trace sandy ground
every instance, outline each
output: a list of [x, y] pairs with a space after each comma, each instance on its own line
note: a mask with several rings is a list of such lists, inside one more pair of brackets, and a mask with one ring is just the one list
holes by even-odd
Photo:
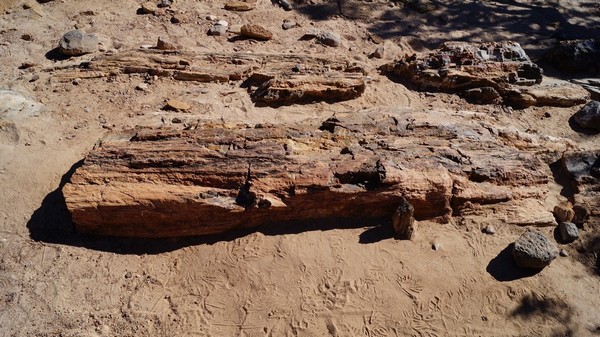
[[[400, 8], [400, 3], [351, 1], [298, 3], [296, 10], [287, 12], [265, 0], [259, 0], [255, 11], [236, 13], [223, 10], [223, 0], [176, 0], [172, 7], [186, 19], [182, 24], [170, 24], [170, 16], [136, 15], [139, 1], [65, 0], [39, 4], [32, 0], [1, 0], [0, 9], [0, 187], [0, 336], [584, 336], [600, 334], [600, 282], [582, 242], [562, 247], [570, 252], [536, 275], [522, 275], [510, 268], [510, 255], [505, 248], [527, 229], [498, 224], [495, 236], [480, 233], [488, 221], [454, 221], [446, 225], [421, 221], [415, 241], [395, 241], [387, 229], [379, 227], [352, 228], [341, 223], [333, 228], [280, 229], [180, 240], [148, 241], [85, 237], [74, 232], [59, 190], [72, 167], [107, 133], [144, 125], [160, 125], [178, 115], [187, 120], [210, 120], [228, 123], [288, 123], [320, 121], [340, 111], [389, 107], [430, 111], [433, 119], [437, 110], [478, 111], [493, 114], [500, 125], [513, 125], [520, 130], [567, 138], [584, 148], [598, 148], [598, 138], [574, 132], [567, 121], [577, 108], [533, 108], [515, 112], [500, 107], [471, 105], [452, 95], [415, 93], [373, 71], [366, 93], [359, 99], [330, 105], [325, 103], [277, 108], [256, 108], [240, 84], [195, 84], [132, 76], [62, 83], [54, 80], [47, 68], [90, 59], [93, 55], [60, 61], [46, 58], [64, 32], [77, 27], [99, 35], [102, 50], [126, 50], [154, 44], [161, 35], [189, 51], [303, 52], [343, 56], [364, 62], [372, 69], [401, 53], [434, 47], [441, 41], [456, 39], [479, 41], [513, 39], [522, 43], [531, 55], [540, 55], [556, 38], [598, 37], [599, 7], [598, 1], [451, 1], [423, 14]], [[269, 42], [235, 41], [205, 35], [211, 23], [206, 15], [214, 15], [233, 24], [259, 23], [275, 32], [275, 38]], [[342, 34], [343, 45], [335, 49], [298, 39], [311, 27], [334, 30]], [[161, 111], [165, 99], [178, 98], [193, 105], [190, 113], [180, 114]], [[367, 38], [372, 32], [386, 39], [387, 59], [379, 60], [366, 58], [377, 46]], [[295, 19], [303, 27], [286, 31], [279, 27], [284, 19]], [[559, 199], [560, 186], [556, 184], [547, 204]], [[137, 83], [150, 82], [148, 91], [135, 90]], [[36, 64], [28, 70], [17, 69], [24, 61]], [[438, 252], [430, 248], [434, 241], [442, 245]], [[552, 238], [552, 228], [541, 229]], [[30, 42], [22, 34], [31, 34]]]

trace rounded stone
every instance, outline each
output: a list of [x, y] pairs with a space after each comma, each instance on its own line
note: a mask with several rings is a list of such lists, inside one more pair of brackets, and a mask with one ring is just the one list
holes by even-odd
[[516, 265], [523, 268], [541, 269], [549, 265], [558, 255], [558, 249], [545, 235], [538, 231], [529, 230], [515, 241], [512, 253]]
[[63, 54], [69, 56], [78, 56], [95, 52], [98, 46], [98, 37], [94, 34], [87, 34], [80, 30], [76, 29], [68, 32], [64, 34], [59, 43], [59, 51]]
[[579, 236], [579, 231], [577, 227], [574, 223], [570, 222], [561, 222], [558, 228], [561, 240], [565, 243], [569, 243], [575, 241]]

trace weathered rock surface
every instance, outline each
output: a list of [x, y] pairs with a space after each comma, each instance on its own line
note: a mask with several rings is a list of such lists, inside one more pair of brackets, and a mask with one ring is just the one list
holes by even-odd
[[591, 101], [588, 103], [575, 113], [573, 117], [574, 119], [581, 127], [600, 131], [600, 101]]
[[80, 30], [76, 29], [68, 32], [64, 34], [59, 43], [59, 51], [63, 54], [69, 56], [78, 56], [95, 52], [98, 46], [98, 39], [95, 34], [88, 34]]
[[589, 94], [579, 86], [569, 85], [541, 85], [543, 70], [530, 60], [518, 43], [511, 42], [499, 43], [485, 43], [477, 45], [464, 42], [447, 42], [435, 51], [427, 54], [406, 56], [381, 67], [382, 72], [392, 75], [418, 90], [425, 90], [458, 94], [473, 103], [482, 104], [502, 103], [517, 108], [524, 108], [534, 105], [571, 106], [585, 102]]
[[555, 68], [563, 72], [571, 73], [584, 72], [588, 74], [600, 71], [600, 40], [596, 39], [588, 39], [586, 40], [576, 40], [560, 41], [557, 46], [545, 55], [544, 59], [548, 60]]
[[523, 268], [542, 269], [549, 265], [558, 255], [558, 249], [545, 235], [538, 231], [529, 230], [515, 241], [512, 253], [516, 265]]
[[565, 243], [569, 243], [575, 241], [579, 236], [579, 231], [577, 227], [574, 223], [570, 222], [561, 222], [558, 227], [560, 237], [561, 241]]
[[57, 71], [51, 69], [54, 81], [70, 82], [77, 78], [83, 80], [90, 78], [108, 77], [112, 74], [146, 74], [183, 81], [210, 82], [245, 81], [252, 85], [249, 91], [256, 102], [281, 105], [315, 101], [331, 101], [350, 99], [361, 95], [366, 84], [363, 78], [363, 68], [344, 58], [333, 56], [316, 56], [301, 54], [221, 53], [195, 53], [180, 51], [137, 50], [115, 54], [105, 54], [95, 57], [92, 61], [77, 65], [75, 69], [63, 68]]
[[552, 144], [529, 144], [522, 140], [510, 141], [497, 135], [503, 133], [482, 122], [481, 115], [471, 120], [459, 117], [454, 113], [441, 113], [443, 123], [434, 123], [426, 113], [372, 112], [339, 114], [323, 123], [320, 129], [304, 126], [245, 128], [200, 127], [194, 130], [139, 130], [117, 140], [107, 140], [91, 152], [63, 190], [67, 204], [77, 228], [83, 232], [121, 236], [162, 237], [216, 233], [236, 228], [254, 227], [263, 224], [290, 225], [324, 220], [357, 221], [374, 219], [389, 220], [404, 197], [414, 208], [414, 219], [430, 219], [445, 222], [453, 215], [476, 210], [478, 205], [496, 204], [501, 207], [545, 198], [549, 176], [546, 166], [534, 154], [539, 150], [547, 151]]
[[553, 210], [554, 215], [558, 223], [566, 222], [570, 222], [574, 219], [575, 213], [571, 204], [567, 203], [565, 204], [556, 205]]
[[257, 6], [253, 3], [242, 1], [232, 0], [234, 1], [230, 1], [225, 4], [224, 9], [234, 11], [249, 11], [255, 8]]
[[365, 90], [366, 84], [361, 75], [344, 74], [337, 76], [294, 75], [284, 78], [274, 78], [265, 82], [254, 91], [251, 96], [255, 102], [263, 103], [269, 105], [274, 105], [298, 103], [309, 103], [319, 101], [326, 101], [331, 102], [349, 100], [359, 97]]
[[575, 215], [572, 221], [579, 225], [583, 224], [591, 217], [595, 218], [595, 222], [600, 216], [600, 151], [582, 151], [580, 152], [567, 152], [563, 154], [562, 161], [564, 171], [568, 174], [571, 180], [572, 187], [575, 192], [573, 199], [573, 208]]
[[249, 38], [265, 41], [273, 39], [273, 34], [268, 30], [260, 25], [252, 24], [247, 24], [242, 26], [240, 31], [240, 35]]

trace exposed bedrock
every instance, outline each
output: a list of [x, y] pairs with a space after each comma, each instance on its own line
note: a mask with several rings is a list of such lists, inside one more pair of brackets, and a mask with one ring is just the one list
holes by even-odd
[[82, 232], [119, 236], [160, 237], [206, 234], [270, 224], [281, 226], [298, 226], [318, 220], [333, 220], [343, 223], [344, 219], [390, 221], [404, 197], [414, 208], [414, 219], [447, 222], [452, 215], [475, 214], [488, 204], [503, 206], [507, 222], [520, 225], [556, 225], [551, 211], [544, 209], [539, 201], [545, 199], [550, 171], [539, 155], [564, 151], [563, 142], [511, 130], [494, 128], [484, 120], [489, 117], [482, 114], [467, 113], [463, 114], [436, 112], [438, 118], [432, 119], [428, 113], [374, 112], [339, 114], [325, 121], [319, 128], [306, 126], [277, 126], [234, 129], [206, 126], [193, 130], [144, 129], [104, 142], [88, 154], [82, 167], [78, 168], [63, 192], [77, 228]]

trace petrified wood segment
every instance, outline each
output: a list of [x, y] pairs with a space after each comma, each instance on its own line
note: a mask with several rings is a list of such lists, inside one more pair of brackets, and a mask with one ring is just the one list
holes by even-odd
[[392, 221], [392, 225], [398, 239], [412, 239], [414, 232], [414, 222], [415, 220], [413, 216], [414, 212], [414, 208], [405, 198], [401, 198], [400, 202], [393, 216]]
[[517, 42], [471, 44], [464, 42], [446, 42], [433, 52], [417, 55], [408, 55], [382, 67], [382, 71], [396, 76], [403, 81], [419, 90], [426, 90], [458, 94], [474, 104], [497, 104], [502, 103], [519, 109], [534, 105], [569, 106], [584, 103], [589, 95], [581, 87], [570, 85], [565, 88], [540, 84], [542, 80], [542, 69], [532, 62]]
[[107, 141], [91, 152], [63, 190], [73, 220], [80, 231], [108, 235], [148, 237], [162, 237], [216, 233], [236, 228], [253, 227], [263, 224], [287, 225], [323, 220], [390, 219], [404, 196], [413, 207], [416, 220], [429, 219], [448, 220], [453, 212], [458, 214], [475, 204], [497, 203], [544, 196], [548, 179], [544, 166], [534, 153], [539, 145], [526, 144], [496, 136], [499, 132], [476, 120], [464, 122], [449, 114], [438, 124], [430, 122], [426, 114], [373, 114], [349, 114], [327, 120], [320, 129], [305, 127], [273, 127], [234, 129], [207, 127], [194, 130], [143, 130], [117, 141]]
[[138, 50], [121, 52], [116, 54], [102, 54], [87, 62], [78, 65], [77, 69], [48, 69], [55, 72], [54, 80], [70, 81], [76, 78], [83, 79], [113, 76], [119, 74], [147, 74], [180, 81], [213, 82], [244, 81], [249, 85], [249, 92], [255, 101], [266, 104], [276, 104], [280, 105], [316, 101], [340, 101], [356, 98], [362, 94], [366, 85], [363, 79], [363, 69], [344, 58], [333, 56], [315, 56], [303, 54], [232, 53], [196, 53], [180, 51]]

